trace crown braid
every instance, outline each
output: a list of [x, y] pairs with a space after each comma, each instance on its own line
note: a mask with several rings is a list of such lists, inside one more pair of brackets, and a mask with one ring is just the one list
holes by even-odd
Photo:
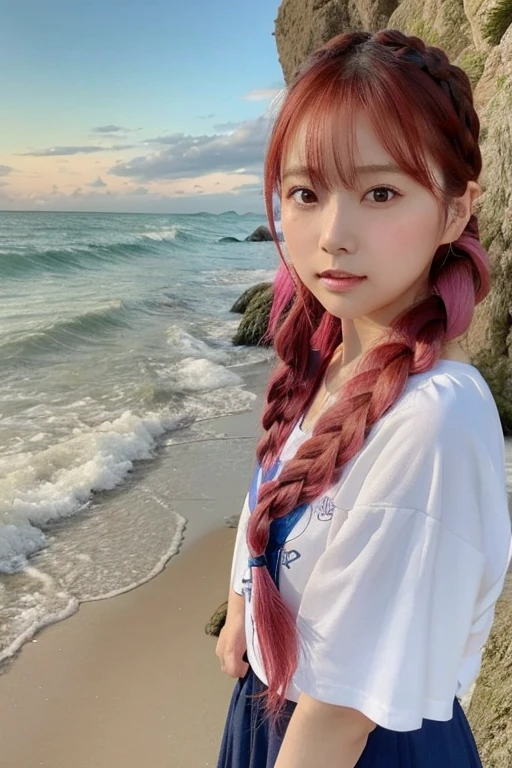
[[397, 30], [385, 30], [378, 33], [373, 37], [374, 41], [382, 44], [392, 50], [398, 61], [414, 64], [431, 77], [449, 100], [461, 124], [467, 129], [460, 133], [459, 140], [462, 145], [465, 159], [469, 166], [475, 169], [477, 177], [481, 169], [481, 162], [478, 144], [480, 129], [480, 122], [474, 107], [473, 93], [470, 80], [463, 69], [450, 63], [448, 56], [441, 48], [434, 46], [427, 46], [424, 41], [415, 36], [407, 36]]

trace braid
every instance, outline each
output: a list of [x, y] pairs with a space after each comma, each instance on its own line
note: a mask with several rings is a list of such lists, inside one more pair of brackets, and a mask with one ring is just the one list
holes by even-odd
[[[281, 362], [269, 383], [266, 394], [266, 407], [262, 417], [262, 425], [266, 432], [257, 446], [256, 455], [263, 467], [267, 468], [271, 465], [290, 433], [296, 420], [297, 413], [306, 409], [315, 392], [334, 349], [341, 339], [341, 329], [331, 329], [330, 317], [318, 301], [309, 291], [299, 288], [299, 292], [287, 316], [274, 337], [274, 346]], [[311, 351], [317, 339], [322, 346], [321, 356], [324, 361], [316, 370], [312, 365]], [[292, 333], [296, 341], [292, 347], [287, 343]], [[325, 340], [325, 329], [326, 324], [331, 332]]]
[[407, 36], [397, 30], [385, 30], [376, 34], [372, 39], [376, 42], [382, 44], [391, 49], [399, 61], [413, 64], [428, 74], [437, 84], [450, 102], [457, 116], [460, 125], [465, 126], [466, 130], [459, 133], [458, 139], [461, 143], [465, 160], [478, 176], [481, 170], [481, 159], [478, 144], [480, 129], [480, 122], [474, 107], [473, 92], [469, 78], [463, 69], [450, 63], [448, 56], [441, 48], [434, 46], [427, 46], [424, 41], [415, 36]]

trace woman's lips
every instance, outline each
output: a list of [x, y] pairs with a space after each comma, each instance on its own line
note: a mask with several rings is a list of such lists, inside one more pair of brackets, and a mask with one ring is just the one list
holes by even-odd
[[347, 291], [356, 286], [365, 280], [365, 277], [326, 277], [320, 276], [320, 279], [325, 286], [334, 291], [341, 292]]

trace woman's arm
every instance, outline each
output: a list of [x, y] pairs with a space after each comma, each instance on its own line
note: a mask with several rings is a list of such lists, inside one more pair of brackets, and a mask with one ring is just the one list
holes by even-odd
[[302, 692], [291, 718], [274, 768], [353, 768], [354, 768], [366, 745], [369, 733], [376, 727], [375, 723], [355, 709], [323, 703]]

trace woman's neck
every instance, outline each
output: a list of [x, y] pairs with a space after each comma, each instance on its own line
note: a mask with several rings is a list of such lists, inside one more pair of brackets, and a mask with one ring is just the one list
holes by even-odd
[[[341, 352], [341, 367], [352, 366], [359, 359], [386, 334], [389, 328], [381, 326], [367, 318], [358, 318], [356, 319], [341, 320], [343, 342]], [[462, 346], [459, 339], [454, 339], [444, 344], [442, 348], [440, 358], [457, 361], [471, 363], [470, 358]]]

